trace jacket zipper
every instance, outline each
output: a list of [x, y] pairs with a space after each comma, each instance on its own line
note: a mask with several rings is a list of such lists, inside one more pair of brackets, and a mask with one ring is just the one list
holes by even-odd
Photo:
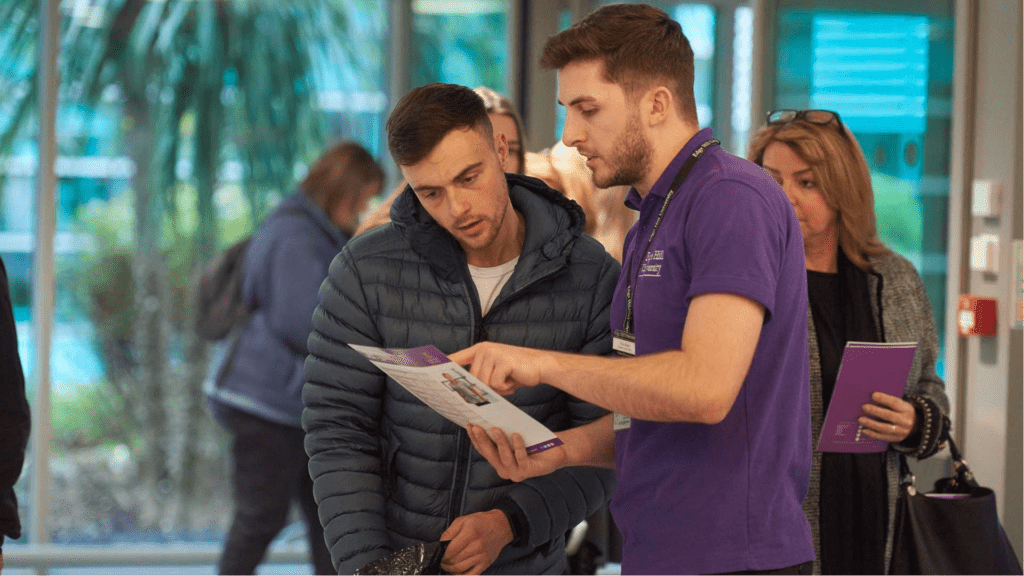
[[493, 311], [508, 302], [513, 300], [535, 284], [548, 278], [564, 270], [566, 267], [560, 267], [535, 278], [517, 290], [510, 294], [505, 298], [500, 300], [496, 300], [492, 305], [488, 313]]
[[[470, 449], [471, 443], [464, 428], [460, 428], [457, 438], [456, 455], [446, 528], [457, 518], [463, 515], [464, 501], [468, 488], [470, 460], [471, 454]], [[479, 298], [473, 298], [470, 284], [472, 281], [470, 277], [469, 282], [464, 279], [463, 284], [472, 307], [474, 320], [473, 327], [474, 334], [471, 344], [475, 344], [488, 338], [484, 327]], [[465, 273], [468, 277], [468, 267]]]
[[[471, 443], [465, 429], [460, 429], [457, 437], [456, 456], [446, 528], [457, 518], [463, 515], [465, 496], [468, 490], [469, 472], [471, 461]], [[474, 337], [471, 344], [489, 340], [489, 336], [484, 325], [479, 298], [473, 298], [469, 290], [471, 279], [467, 283], [464, 279], [463, 284], [474, 311]], [[489, 312], [503, 304], [512, 300], [521, 293], [534, 284], [551, 276], [564, 268], [557, 268], [548, 273], [538, 277], [504, 299], [494, 303]]]

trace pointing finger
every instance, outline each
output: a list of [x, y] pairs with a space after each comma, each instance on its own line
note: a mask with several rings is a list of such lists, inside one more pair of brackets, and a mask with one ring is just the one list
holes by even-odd
[[460, 366], [464, 366], [471, 365], [475, 357], [476, 347], [475, 345], [468, 348], [463, 349], [449, 355], [448, 356], [452, 362]]

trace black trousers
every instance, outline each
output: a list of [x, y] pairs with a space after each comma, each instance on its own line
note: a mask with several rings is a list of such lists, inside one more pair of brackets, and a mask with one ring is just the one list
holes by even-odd
[[303, 448], [304, 433], [301, 428], [278, 424], [235, 409], [218, 407], [218, 419], [231, 433], [232, 475], [234, 514], [218, 568], [218, 574], [253, 574], [263, 559], [269, 545], [286, 525], [292, 501], [297, 500], [306, 521], [314, 574], [335, 574], [318, 516], [308, 469], [308, 458]]

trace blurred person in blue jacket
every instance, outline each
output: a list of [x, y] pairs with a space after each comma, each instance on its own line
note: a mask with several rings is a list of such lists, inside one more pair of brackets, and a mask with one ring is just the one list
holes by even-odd
[[17, 336], [9, 290], [6, 269], [0, 258], [0, 571], [3, 567], [2, 545], [5, 538], [17, 539], [22, 535], [14, 486], [21, 474], [30, 430], [30, 413], [25, 390], [25, 381], [18, 351]]
[[233, 342], [209, 394], [214, 417], [231, 433], [232, 475], [235, 510], [218, 569], [220, 574], [254, 574], [272, 540], [286, 525], [292, 499], [298, 498], [307, 526], [315, 574], [334, 573], [316, 510], [301, 429], [303, 370], [313, 313], [318, 303], [318, 291], [333, 258], [349, 240], [370, 200], [380, 193], [385, 178], [382, 169], [369, 152], [354, 142], [342, 142], [331, 147], [315, 162], [295, 193], [284, 200], [254, 234], [243, 261], [243, 298], [254, 310], [248, 322], [231, 336]]

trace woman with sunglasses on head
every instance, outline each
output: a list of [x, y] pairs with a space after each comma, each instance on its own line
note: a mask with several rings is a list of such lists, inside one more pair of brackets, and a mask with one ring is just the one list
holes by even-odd
[[814, 452], [810, 487], [804, 506], [816, 549], [815, 574], [884, 574], [888, 568], [899, 476], [898, 451], [922, 459], [938, 452], [942, 421], [950, 409], [943, 382], [934, 369], [939, 346], [931, 308], [921, 278], [909, 261], [887, 248], [878, 238], [870, 173], [860, 147], [837, 113], [823, 110], [773, 111], [749, 144], [748, 159], [760, 165], [779, 182], [794, 207], [804, 237], [809, 299], [808, 325], [813, 439], [817, 442], [847, 341], [890, 342], [917, 341], [918, 348], [902, 398], [875, 391], [860, 420], [864, 435], [889, 442], [889, 451], [866, 454]]

